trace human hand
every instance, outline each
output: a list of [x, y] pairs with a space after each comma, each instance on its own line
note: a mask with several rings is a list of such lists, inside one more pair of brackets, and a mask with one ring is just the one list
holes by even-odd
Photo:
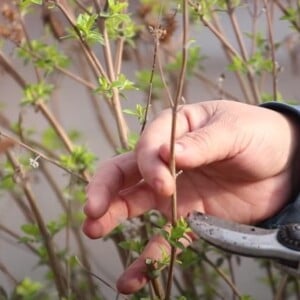
[[[177, 169], [184, 170], [177, 178], [178, 214], [185, 217], [189, 212], [196, 210], [242, 223], [257, 223], [275, 214], [289, 198], [291, 191], [291, 179], [293, 168], [293, 159], [298, 134], [294, 125], [290, 119], [279, 113], [268, 109], [234, 102], [221, 100], [204, 102], [182, 106], [178, 111], [175, 152]], [[86, 235], [92, 238], [103, 237], [122, 221], [142, 214], [152, 209], [157, 209], [170, 219], [171, 209], [170, 195], [174, 192], [175, 186], [168, 168], [170, 152], [171, 111], [166, 110], [147, 126], [140, 139], [135, 151], [115, 157], [102, 163], [89, 185], [87, 191], [88, 199], [84, 210], [87, 217], [83, 229]], [[162, 245], [167, 248], [167, 242], [161, 237], [155, 236], [151, 240], [140, 257], [131, 265], [119, 279], [117, 286], [121, 293], [132, 293], [141, 288], [147, 282], [145, 260], [147, 258], [159, 259]]]

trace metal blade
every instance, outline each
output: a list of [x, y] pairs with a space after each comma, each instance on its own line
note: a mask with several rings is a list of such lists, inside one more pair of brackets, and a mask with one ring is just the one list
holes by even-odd
[[209, 243], [214, 245], [224, 250], [245, 256], [277, 259], [291, 261], [300, 261], [300, 252], [286, 248], [277, 241], [277, 229], [271, 230], [235, 223], [212, 216], [203, 214], [198, 212], [193, 212], [188, 215], [187, 221], [194, 232], [200, 237]]

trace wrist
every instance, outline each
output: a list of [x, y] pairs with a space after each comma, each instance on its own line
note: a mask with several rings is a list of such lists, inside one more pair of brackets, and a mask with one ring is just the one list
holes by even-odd
[[294, 143], [289, 155], [289, 163], [288, 167], [290, 170], [290, 186], [288, 194], [288, 199], [285, 200], [286, 204], [281, 211], [280, 211], [274, 216], [259, 224], [260, 226], [268, 228], [273, 227], [277, 227], [284, 224], [291, 223], [300, 223], [300, 154], [300, 107], [292, 106], [283, 103], [273, 102], [269, 102], [261, 105], [261, 106], [266, 108], [271, 109], [283, 115], [288, 121], [290, 125], [292, 132]]

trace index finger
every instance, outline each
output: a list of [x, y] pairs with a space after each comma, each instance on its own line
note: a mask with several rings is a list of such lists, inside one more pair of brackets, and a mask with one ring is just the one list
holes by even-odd
[[[169, 196], [173, 193], [175, 188], [174, 181], [169, 171], [168, 162], [165, 157], [163, 158], [160, 152], [162, 147], [170, 144], [171, 137], [172, 117], [172, 112], [170, 109], [164, 111], [153, 121], [147, 125], [137, 145], [136, 152], [138, 165], [141, 173], [146, 182], [159, 194], [165, 196]], [[191, 104], [180, 107], [177, 113], [177, 121], [175, 138], [177, 139], [181, 137], [185, 134], [205, 125], [212, 114], [215, 105], [204, 103], [198, 103], [196, 104]]]
[[109, 207], [111, 200], [122, 190], [133, 184], [134, 184], [141, 180], [141, 176], [137, 166], [136, 159], [134, 153], [130, 152], [112, 158], [101, 164], [93, 177], [87, 187], [87, 201], [84, 210], [85, 214], [90, 218], [95, 219], [99, 218], [105, 214]]

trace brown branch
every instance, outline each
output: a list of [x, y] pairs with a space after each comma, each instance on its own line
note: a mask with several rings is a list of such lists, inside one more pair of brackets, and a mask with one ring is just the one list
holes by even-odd
[[253, 71], [251, 67], [247, 65], [247, 63], [249, 59], [246, 48], [244, 44], [242, 36], [239, 25], [236, 18], [234, 6], [233, 8], [232, 5], [231, 0], [228, 0], [227, 3], [229, 18], [231, 22], [233, 30], [235, 34], [240, 50], [242, 58], [246, 65], [247, 69], [247, 76], [252, 92], [255, 102], [253, 103], [257, 104], [260, 102], [259, 97], [259, 93], [255, 80], [253, 73]]
[[[125, 120], [122, 110], [119, 91], [115, 88], [113, 88], [112, 93], [113, 91], [113, 95], [111, 100], [117, 127], [120, 141], [122, 146], [126, 149], [128, 149], [128, 127]], [[108, 76], [110, 81], [111, 82], [115, 81], [117, 77], [116, 76], [115, 69], [113, 64], [112, 53], [108, 36], [105, 24], [105, 22], [104, 21], [103, 31], [103, 35], [105, 46], [103, 47], [104, 49], [105, 60], [107, 65], [108, 72]]]
[[[274, 0], [275, 3], [282, 12], [285, 15], [289, 15], [289, 13], [286, 7], [282, 4], [280, 0]], [[294, 20], [290, 21], [291, 23], [299, 33], [300, 31], [300, 25], [295, 21]]]
[[9, 73], [12, 78], [22, 87], [24, 88], [26, 86], [26, 82], [23, 78], [16, 70], [12, 65], [6, 58], [1, 50], [0, 51], [0, 63], [1, 65], [7, 73]]
[[46, 161], [62, 169], [73, 176], [85, 183], [89, 183], [88, 182], [85, 178], [69, 169], [63, 166], [57, 161], [51, 158], [47, 157], [47, 156], [28, 145], [9, 135], [0, 131], [0, 136], [3, 136], [11, 140], [16, 144], [30, 151]]
[[[219, 40], [229, 61], [232, 62], [233, 58], [233, 57], [237, 57], [241, 59], [240, 55], [239, 54], [230, 44], [225, 37], [225, 35], [221, 28], [215, 15], [216, 14], [212, 14], [212, 17], [215, 24], [215, 26], [214, 26], [210, 23], [208, 21], [204, 20], [204, 25], [208, 27], [212, 32]], [[244, 79], [242, 75], [239, 71], [235, 71], [235, 75], [239, 83], [239, 85], [247, 103], [251, 103], [253, 102], [251, 99], [250, 93]], [[201, 22], [204, 19], [200, 17]]]
[[280, 300], [285, 298], [284, 295], [284, 293], [286, 289], [288, 283], [289, 275], [285, 274], [284, 274], [279, 283], [278, 288], [276, 291], [276, 293], [274, 297], [274, 300]]
[[7, 157], [14, 169], [20, 180], [20, 184], [27, 199], [30, 207], [36, 220], [37, 224], [47, 251], [49, 259], [49, 266], [54, 274], [53, 279], [60, 297], [66, 297], [66, 279], [62, 267], [60, 263], [51, 237], [44, 222], [42, 215], [39, 209], [27, 179], [26, 180], [26, 175], [22, 167], [18, 162], [14, 155], [11, 152], [7, 151]]
[[66, 7], [62, 4], [60, 0], [54, 0], [55, 4], [60, 10], [66, 18], [73, 29], [77, 35], [79, 39], [79, 42], [91, 66], [97, 78], [101, 76], [102, 76], [106, 79], [108, 79], [108, 77], [101, 64], [89, 46], [83, 38], [72, 17]]
[[273, 29], [271, 16], [269, 12], [268, 5], [268, 1], [266, 0], [264, 0], [264, 4], [266, 11], [267, 22], [269, 41], [271, 54], [272, 64], [272, 76], [273, 86], [272, 84], [273, 90], [273, 100], [276, 101], [278, 100], [277, 83], [277, 76], [278, 74], [277, 69], [277, 65], [275, 55], [274, 43], [273, 34]]

